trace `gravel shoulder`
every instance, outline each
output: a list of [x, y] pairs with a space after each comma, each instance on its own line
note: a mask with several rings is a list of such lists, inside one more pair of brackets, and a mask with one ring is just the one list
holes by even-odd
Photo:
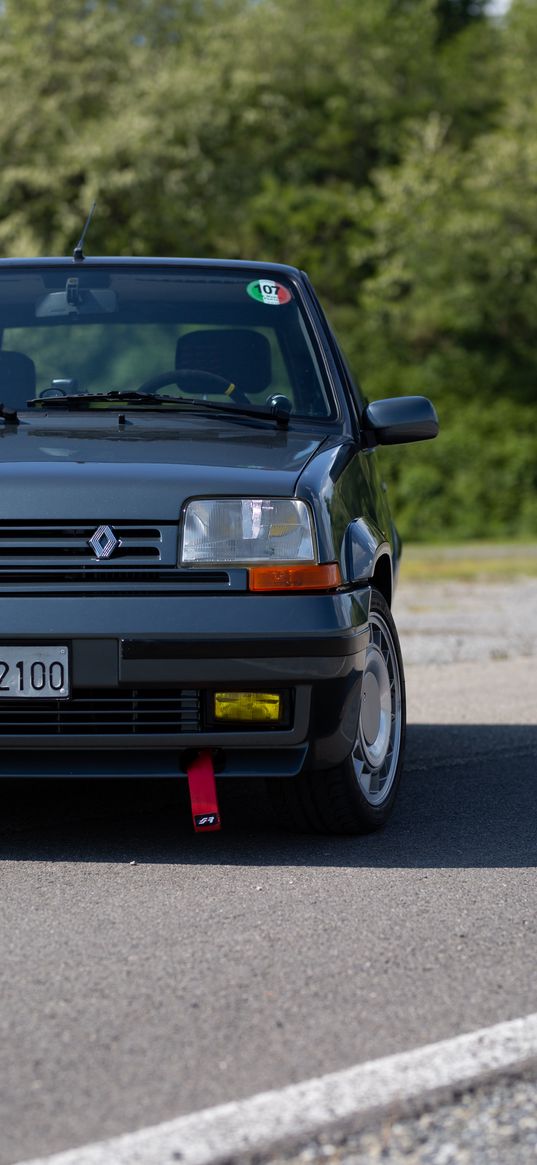
[[377, 1162], [387, 1165], [535, 1165], [537, 1158], [537, 1078], [532, 1074], [521, 1079], [503, 1079], [490, 1086], [465, 1091], [449, 1104], [441, 1104], [406, 1117], [394, 1115], [373, 1123], [357, 1132], [338, 1138], [331, 1135], [317, 1138], [309, 1142], [299, 1152], [267, 1159], [267, 1165], [372, 1165]]
[[537, 653], [537, 578], [519, 578], [509, 583], [479, 580], [471, 582], [404, 582], [398, 587], [394, 604], [394, 612], [400, 635], [406, 668], [418, 665], [439, 665], [451, 663], [499, 661], [517, 659], [534, 659]]

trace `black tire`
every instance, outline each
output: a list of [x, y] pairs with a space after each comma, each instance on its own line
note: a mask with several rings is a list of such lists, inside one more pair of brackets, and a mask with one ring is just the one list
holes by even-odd
[[406, 732], [406, 703], [404, 673], [398, 635], [390, 609], [380, 592], [373, 587], [370, 610], [370, 637], [366, 657], [355, 747], [343, 763], [333, 769], [302, 774], [299, 778], [267, 780], [269, 797], [280, 822], [298, 831], [340, 834], [360, 834], [382, 828], [392, 811], [402, 773]]

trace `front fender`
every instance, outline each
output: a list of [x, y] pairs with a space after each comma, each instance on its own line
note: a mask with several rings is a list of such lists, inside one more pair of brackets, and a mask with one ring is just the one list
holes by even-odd
[[391, 583], [393, 588], [393, 572], [391, 550], [389, 544], [380, 530], [368, 519], [363, 516], [350, 522], [345, 531], [342, 545], [340, 558], [342, 575], [345, 582], [350, 584], [366, 582], [372, 578], [379, 559], [384, 556], [388, 559], [390, 566]]

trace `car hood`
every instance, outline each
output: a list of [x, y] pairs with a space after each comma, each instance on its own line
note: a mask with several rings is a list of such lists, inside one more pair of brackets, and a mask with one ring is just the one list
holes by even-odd
[[272, 426], [225, 421], [211, 417], [167, 416], [127, 413], [125, 423], [120, 423], [118, 415], [95, 411], [84, 414], [24, 415], [19, 426], [0, 426], [0, 519], [23, 520], [88, 518], [105, 521], [124, 519], [175, 521], [185, 500], [193, 496], [292, 496], [298, 476], [325, 438], [318, 430], [282, 430]]

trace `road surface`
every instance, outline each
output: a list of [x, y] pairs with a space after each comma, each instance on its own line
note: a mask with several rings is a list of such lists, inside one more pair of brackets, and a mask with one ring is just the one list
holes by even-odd
[[[475, 604], [476, 591], [403, 588], [397, 604], [408, 666], [409, 726], [406, 777], [392, 822], [382, 834], [356, 839], [286, 835], [271, 822], [257, 785], [227, 790], [224, 833], [194, 838], [178, 791], [168, 784], [4, 782], [0, 834], [0, 1165], [67, 1148], [485, 1026], [537, 1010], [536, 861], [537, 752], [535, 642], [537, 583], [520, 581], [518, 596], [502, 597], [493, 583]], [[475, 626], [488, 602], [491, 616], [483, 634]]]

